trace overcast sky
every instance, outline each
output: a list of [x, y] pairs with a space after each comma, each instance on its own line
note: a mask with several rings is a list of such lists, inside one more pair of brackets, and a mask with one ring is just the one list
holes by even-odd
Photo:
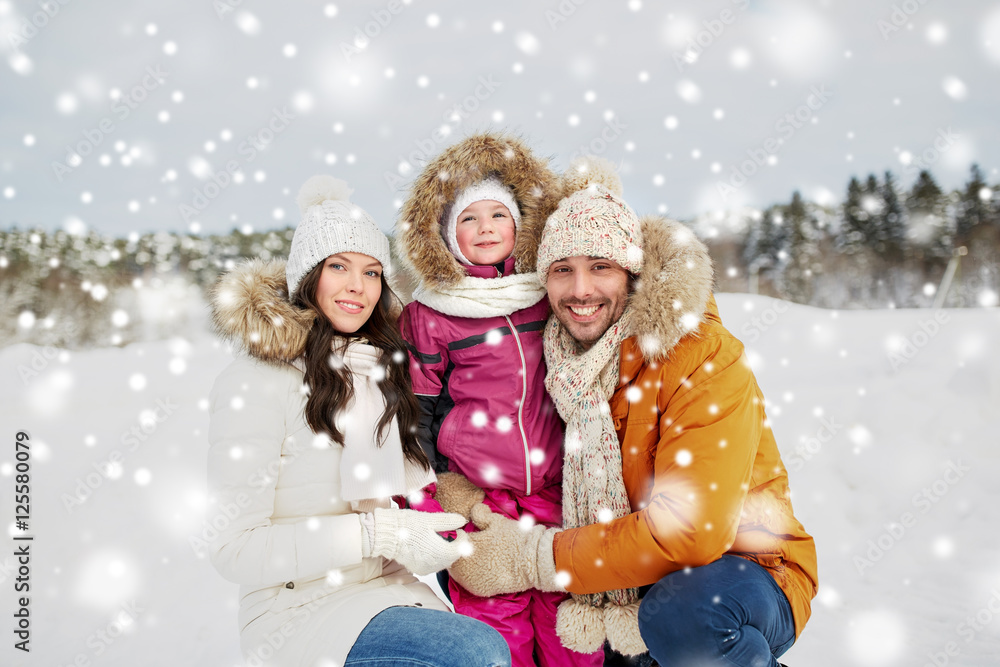
[[268, 229], [298, 222], [294, 196], [303, 181], [314, 173], [331, 173], [350, 182], [355, 198], [389, 232], [407, 187], [425, 159], [471, 132], [498, 128], [518, 132], [559, 171], [579, 149], [600, 152], [621, 165], [627, 200], [641, 213], [665, 212], [682, 219], [706, 212], [787, 201], [795, 188], [814, 201], [840, 201], [848, 178], [892, 169], [907, 187], [924, 161], [945, 188], [960, 187], [975, 160], [993, 183], [1000, 181], [1000, 2], [726, 0], [690, 2], [553, 0], [525, 2], [266, 2], [262, 0], [183, 0], [168, 3], [49, 1], [50, 17], [34, 2], [0, 2], [0, 226], [97, 231], [115, 236], [160, 229], [214, 233], [241, 227]]

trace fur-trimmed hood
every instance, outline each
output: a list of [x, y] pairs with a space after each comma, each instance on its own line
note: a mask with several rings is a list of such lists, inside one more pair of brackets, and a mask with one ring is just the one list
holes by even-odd
[[299, 308], [288, 301], [284, 260], [250, 259], [220, 277], [210, 295], [213, 323], [219, 335], [249, 354], [263, 361], [275, 364], [290, 363], [303, 354], [307, 337], [316, 316], [312, 310]]
[[400, 212], [397, 228], [397, 243], [409, 269], [429, 288], [452, 286], [467, 275], [463, 267], [448, 249], [441, 232], [441, 218], [460, 191], [494, 173], [503, 184], [511, 189], [520, 208], [521, 216], [513, 253], [516, 260], [515, 270], [519, 273], [531, 272], [535, 266], [540, 233], [546, 219], [555, 209], [562, 195], [560, 179], [548, 168], [546, 161], [535, 157], [525, 143], [512, 135], [497, 133], [484, 133], [471, 136], [447, 149], [427, 164], [412, 186], [410, 194]]
[[640, 221], [643, 238], [643, 266], [628, 306], [633, 315], [633, 331], [644, 357], [649, 361], [664, 361], [683, 336], [696, 333], [712, 296], [714, 281], [712, 262], [705, 244], [688, 228], [681, 223], [658, 216], [641, 216]]

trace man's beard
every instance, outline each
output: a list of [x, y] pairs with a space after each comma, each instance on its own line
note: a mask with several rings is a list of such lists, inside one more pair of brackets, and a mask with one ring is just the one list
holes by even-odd
[[[605, 298], [595, 301], [583, 301], [571, 298], [560, 300], [555, 311], [555, 315], [562, 325], [583, 349], [588, 349], [601, 338], [611, 326], [620, 319], [625, 310], [626, 299], [621, 300], [615, 312], [611, 311], [615, 304], [611, 299]], [[583, 307], [590, 307], [595, 306], [600, 306], [598, 312], [601, 316], [591, 322], [578, 322], [572, 318], [570, 306]]]

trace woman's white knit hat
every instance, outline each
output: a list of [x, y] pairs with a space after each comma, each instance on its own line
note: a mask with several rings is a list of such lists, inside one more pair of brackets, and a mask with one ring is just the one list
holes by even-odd
[[318, 264], [331, 255], [344, 252], [354, 252], [368, 255], [379, 261], [387, 274], [391, 271], [389, 240], [369, 214], [349, 201], [352, 191], [344, 181], [328, 175], [316, 175], [307, 180], [300, 190], [297, 201], [303, 219], [295, 230], [286, 267], [286, 274], [289, 298], [293, 298], [302, 279]]
[[485, 179], [467, 187], [459, 193], [452, 205], [444, 214], [442, 234], [452, 254], [464, 265], [473, 265], [461, 252], [457, 239], [457, 218], [469, 205], [479, 201], [496, 201], [507, 207], [511, 214], [516, 230], [520, 224], [521, 216], [519, 208], [511, 190], [506, 186], [495, 176], [491, 176]]

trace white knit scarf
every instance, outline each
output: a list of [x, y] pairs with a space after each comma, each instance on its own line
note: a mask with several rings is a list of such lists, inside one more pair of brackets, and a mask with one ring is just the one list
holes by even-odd
[[[628, 515], [631, 510], [622, 474], [621, 449], [611, 415], [609, 400], [618, 384], [621, 344], [631, 333], [631, 312], [627, 311], [585, 352], [554, 315], [550, 318], [542, 337], [547, 366], [546, 387], [566, 425], [563, 471], [563, 524], [566, 529], [611, 521]], [[647, 650], [638, 632], [638, 591], [634, 588], [613, 590], [598, 594], [576, 595], [558, 606], [557, 631], [564, 645], [574, 650], [587, 653], [597, 650], [607, 637], [615, 650], [627, 654], [641, 654]]]
[[378, 443], [377, 425], [385, 409], [385, 399], [377, 384], [385, 376], [386, 368], [378, 363], [382, 354], [378, 348], [364, 342], [352, 341], [342, 353], [334, 350], [333, 362], [342, 361], [350, 370], [353, 378], [354, 396], [347, 408], [336, 415], [335, 422], [345, 437], [340, 469], [342, 498], [351, 502], [353, 511], [370, 512], [377, 507], [389, 507], [389, 497], [396, 495], [407, 495], [435, 481], [434, 473], [405, 459], [399, 434], [399, 427], [395, 419], [386, 427], [382, 444]]
[[545, 288], [541, 284], [535, 272], [520, 274], [515, 274], [494, 278], [483, 278], [467, 276], [453, 286], [434, 288], [428, 288], [422, 281], [413, 292], [413, 299], [446, 315], [479, 319], [483, 318], [509, 315], [517, 311], [532, 306], [546, 296]]

